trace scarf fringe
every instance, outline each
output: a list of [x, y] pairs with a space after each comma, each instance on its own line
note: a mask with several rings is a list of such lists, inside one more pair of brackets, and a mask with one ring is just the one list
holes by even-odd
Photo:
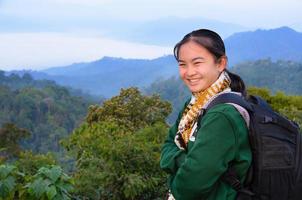
[[[190, 137], [193, 126], [198, 118], [199, 114], [200, 114], [202, 109], [212, 97], [226, 90], [230, 90], [231, 79], [227, 73], [227, 72], [223, 71], [220, 75], [219, 77], [210, 87], [203, 91], [197, 93], [193, 93], [193, 95], [191, 101], [184, 111], [178, 127], [178, 131], [177, 136], [178, 136], [175, 141], [179, 146], [179, 143], [181, 143], [180, 148], [186, 148], [188, 142]], [[181, 142], [179, 142], [179, 138], [180, 139], [184, 140]]]

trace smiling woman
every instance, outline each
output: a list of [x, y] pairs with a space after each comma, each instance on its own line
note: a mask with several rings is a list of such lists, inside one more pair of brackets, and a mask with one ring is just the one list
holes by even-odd
[[222, 93], [234, 93], [238, 95], [245, 96], [245, 86], [240, 77], [226, 70], [227, 64], [227, 58], [223, 41], [218, 34], [210, 30], [204, 29], [199, 29], [188, 34], [174, 47], [174, 55], [179, 64], [179, 70], [180, 76], [186, 85], [192, 93], [192, 97], [185, 103], [184, 107], [174, 125], [170, 128], [168, 136], [163, 146], [160, 165], [163, 170], [170, 174], [168, 184], [170, 191], [167, 199], [188, 200], [194, 199], [221, 200], [234, 200], [237, 194], [233, 187], [220, 178], [228, 169], [231, 162], [241, 182], [243, 181], [251, 162], [251, 151], [249, 146], [247, 125], [243, 116], [248, 113], [244, 108], [237, 110], [238, 107], [228, 104], [220, 104], [214, 107], [203, 114], [203, 112], [212, 101]]

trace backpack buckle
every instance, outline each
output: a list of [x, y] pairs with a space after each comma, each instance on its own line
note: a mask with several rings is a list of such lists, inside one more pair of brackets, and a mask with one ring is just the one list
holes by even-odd
[[231, 183], [232, 188], [236, 190], [236, 191], [240, 191], [242, 187], [242, 185], [240, 181], [236, 178], [235, 177]]
[[237, 174], [233, 166], [230, 166], [227, 171], [223, 174], [222, 178], [222, 182], [223, 181], [228, 184], [235, 190], [238, 192], [239, 191], [242, 189], [242, 184], [239, 179]]
[[266, 123], [271, 123], [275, 121], [274, 118], [269, 116], [265, 115], [263, 121], [261, 122]]

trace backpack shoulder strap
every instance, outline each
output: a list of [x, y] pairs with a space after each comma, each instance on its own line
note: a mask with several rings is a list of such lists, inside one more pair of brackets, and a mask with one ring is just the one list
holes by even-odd
[[233, 103], [238, 105], [244, 108], [249, 112], [252, 112], [253, 110], [252, 106], [241, 96], [234, 93], [223, 93], [218, 96], [207, 106], [206, 110], [208, 110], [215, 106], [216, 105], [224, 103]]
[[[218, 104], [229, 103], [235, 104], [240, 106], [247, 110], [249, 112], [253, 112], [253, 108], [250, 103], [241, 96], [237, 94], [233, 93], [223, 93], [218, 96], [209, 104], [205, 110], [204, 109], [203, 115], [210, 109]], [[240, 181], [237, 174], [235, 169], [232, 164], [228, 167], [228, 170], [222, 175], [221, 180], [228, 184], [235, 190], [238, 192], [243, 193], [240, 195], [246, 195], [251, 196], [252, 194], [250, 191], [243, 187], [243, 185]]]

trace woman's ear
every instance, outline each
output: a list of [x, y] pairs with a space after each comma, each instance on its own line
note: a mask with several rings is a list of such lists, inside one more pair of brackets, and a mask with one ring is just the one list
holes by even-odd
[[218, 63], [218, 70], [221, 72], [226, 69], [227, 65], [227, 57], [225, 56], [221, 56], [220, 59], [219, 58], [217, 65]]

